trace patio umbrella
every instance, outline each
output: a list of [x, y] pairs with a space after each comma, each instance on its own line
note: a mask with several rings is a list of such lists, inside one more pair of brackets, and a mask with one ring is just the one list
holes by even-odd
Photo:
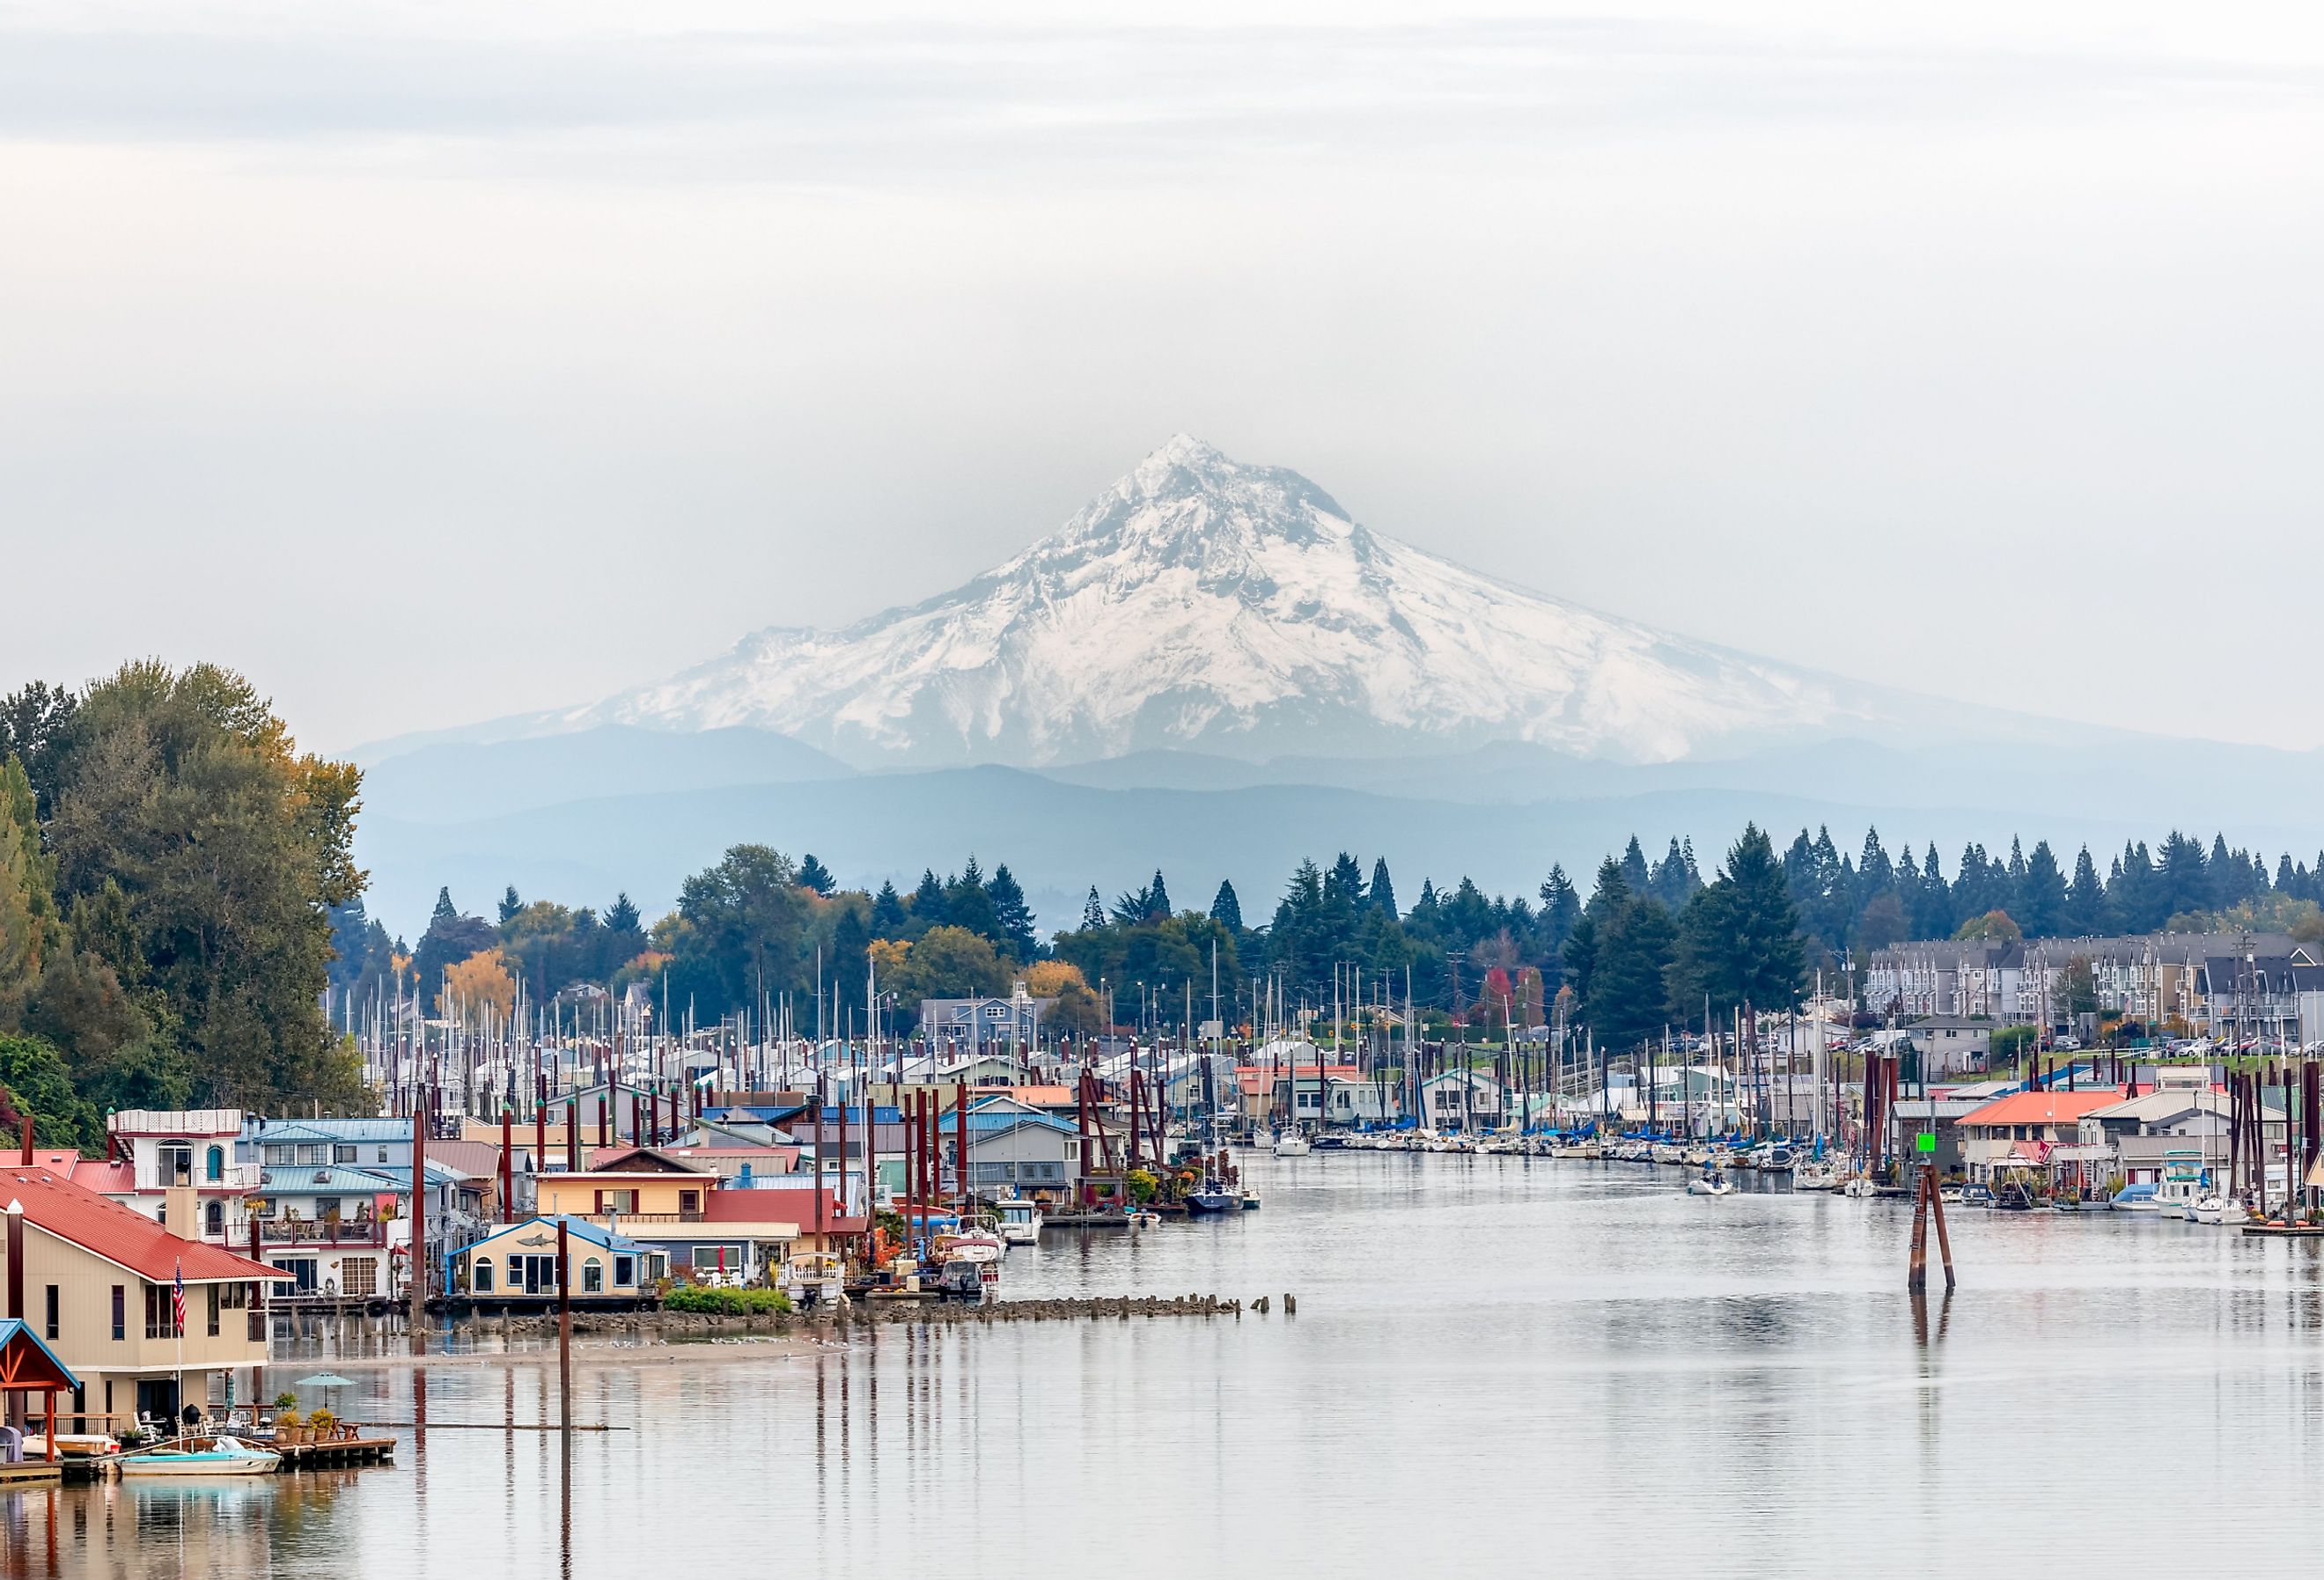
[[327, 1407], [335, 1410], [335, 1399], [328, 1396], [337, 1388], [355, 1386], [355, 1381], [334, 1373], [327, 1372], [299, 1380], [297, 1386], [302, 1388], [319, 1388], [327, 1391]]

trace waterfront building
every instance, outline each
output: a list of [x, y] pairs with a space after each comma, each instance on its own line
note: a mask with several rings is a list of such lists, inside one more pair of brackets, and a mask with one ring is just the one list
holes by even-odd
[[672, 1276], [702, 1277], [723, 1267], [730, 1276], [755, 1281], [781, 1261], [799, 1235], [799, 1208], [812, 1209], [812, 1197], [782, 1187], [724, 1189], [724, 1178], [710, 1166], [658, 1148], [630, 1148], [596, 1154], [578, 1172], [548, 1172], [538, 1179], [541, 1216], [583, 1218], [618, 1230], [663, 1256]]
[[1434, 1131], [1471, 1132], [1500, 1128], [1513, 1111], [1500, 1083], [1486, 1071], [1471, 1068], [1455, 1068], [1443, 1071], [1419, 1083], [1419, 1119], [1423, 1125]]
[[667, 1252], [622, 1234], [604, 1222], [576, 1215], [549, 1215], [499, 1227], [456, 1254], [451, 1264], [450, 1291], [484, 1304], [555, 1303], [559, 1293], [556, 1259], [558, 1224], [566, 1226], [573, 1277], [571, 1297], [576, 1305], [632, 1306], [658, 1294], [659, 1280], [670, 1274]]
[[2088, 1189], [2102, 1185], [2114, 1159], [2111, 1146], [2084, 1141], [2080, 1122], [2089, 1114], [2121, 1101], [2121, 1088], [2107, 1086], [2072, 1091], [2053, 1087], [2009, 1094], [1978, 1106], [1957, 1120], [1962, 1165], [1969, 1180], [1990, 1183], [2019, 1169], [2057, 1181], [2072, 1180]]
[[[1084, 1174], [1078, 1127], [1019, 1102], [1002, 1097], [976, 1104], [967, 1113], [970, 1187], [976, 1195], [989, 1198], [1012, 1195], [1065, 1199], [1072, 1194]], [[948, 1120], [940, 1132], [942, 1171], [956, 1178], [959, 1161], [956, 1131]]]
[[1055, 1005], [1056, 999], [1030, 997], [1020, 982], [1009, 997], [938, 998], [923, 1000], [919, 1005], [918, 1034], [933, 1046], [941, 1045], [954, 1056], [991, 1049], [1029, 1049], [1038, 1046], [1043, 1019]]
[[167, 1192], [173, 1187], [189, 1186], [196, 1192], [195, 1236], [213, 1244], [231, 1247], [247, 1244], [247, 1215], [244, 1201], [258, 1187], [260, 1167], [244, 1156], [240, 1140], [247, 1119], [241, 1110], [174, 1111], [125, 1110], [107, 1115], [108, 1159], [78, 1162], [70, 1177], [157, 1222], [162, 1217]]
[[[159, 1222], [44, 1167], [19, 1163], [0, 1170], [0, 1187], [21, 1214], [23, 1317], [78, 1380], [69, 1409], [77, 1415], [175, 1417], [187, 1402], [210, 1407], [224, 1401], [231, 1377], [266, 1363], [267, 1351], [262, 1288], [273, 1270], [197, 1237], [198, 1193], [192, 1186], [171, 1186], [165, 1195], [163, 1220]], [[182, 1279], [184, 1323], [178, 1322], [176, 1292]]]

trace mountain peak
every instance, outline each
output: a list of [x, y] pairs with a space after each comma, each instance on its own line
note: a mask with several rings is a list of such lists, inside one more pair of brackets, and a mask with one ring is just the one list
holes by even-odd
[[1176, 433], [1047, 538], [951, 592], [827, 633], [769, 632], [701, 666], [574, 715], [576, 722], [621, 722], [685, 730], [742, 724], [784, 732], [854, 762], [997, 761], [1029, 765], [1190, 746], [1257, 755], [1434, 751], [1508, 739], [1628, 761], [1666, 761], [1733, 736], [1784, 733], [1860, 716], [1864, 704], [1820, 679], [1517, 588], [1363, 529], [1323, 489], [1293, 470], [1239, 462], [1193, 435]]

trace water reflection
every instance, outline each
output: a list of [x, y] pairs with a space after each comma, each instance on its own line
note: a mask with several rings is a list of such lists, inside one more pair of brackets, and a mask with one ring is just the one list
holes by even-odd
[[[493, 1330], [431, 1335], [423, 1371], [392, 1326], [300, 1324], [278, 1364], [320, 1361], [361, 1380], [342, 1413], [402, 1426], [396, 1465], [205, 1489], [122, 1483], [0, 1496], [5, 1575], [413, 1575], [581, 1577], [655, 1572], [745, 1540], [799, 1569], [1007, 1575], [1186, 1567], [1218, 1576], [1462, 1568], [1482, 1575], [1633, 1564], [1641, 1538], [1672, 1553], [1722, 1553], [1738, 1572], [1860, 1574], [1914, 1561], [1969, 1569], [2006, 1550], [2015, 1563], [2267, 1569], [2324, 1534], [2324, 1516], [2302, 1500], [2243, 1500], [2235, 1489], [2308, 1458], [2324, 1428], [2324, 1250], [2116, 1215], [1954, 1215], [1948, 1222], [1961, 1288], [1913, 1300], [1902, 1289], [1909, 1207], [1758, 1191], [1706, 1202], [1646, 1169], [1493, 1160], [1320, 1157], [1250, 1165], [1263, 1211], [1140, 1234], [1065, 1234], [1009, 1263], [1012, 1293], [1271, 1293], [1268, 1316], [886, 1328], [831, 1345], [639, 1345], [579, 1351], [567, 1431], [553, 1351]], [[2121, 1456], [2174, 1445], [2169, 1497], [2123, 1499]]]

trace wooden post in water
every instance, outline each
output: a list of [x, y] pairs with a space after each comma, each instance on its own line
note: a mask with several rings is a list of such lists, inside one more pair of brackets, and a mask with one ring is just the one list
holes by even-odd
[[411, 1261], [408, 1280], [410, 1292], [408, 1323], [410, 1345], [414, 1354], [425, 1354], [425, 1305], [428, 1289], [426, 1156], [428, 1103], [424, 1090], [417, 1094], [412, 1116], [410, 1227]]
[[567, 1218], [560, 1214], [558, 1220], [557, 1243], [560, 1403], [560, 1427], [569, 1433], [571, 1423], [570, 1403], [572, 1379], [569, 1236]]
[[955, 1183], [960, 1212], [964, 1215], [971, 1201], [968, 1129], [966, 1103], [968, 1088], [964, 1081], [955, 1084], [955, 1146], [956, 1155]]

